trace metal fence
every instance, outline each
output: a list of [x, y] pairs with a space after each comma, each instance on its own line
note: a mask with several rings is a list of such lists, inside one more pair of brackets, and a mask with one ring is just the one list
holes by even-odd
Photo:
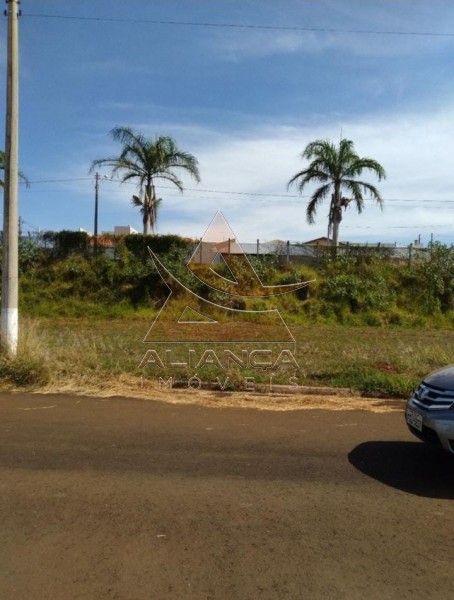
[[335, 256], [368, 257], [375, 256], [395, 262], [406, 262], [410, 264], [414, 261], [425, 260], [431, 256], [431, 247], [424, 247], [412, 244], [405, 246], [378, 243], [372, 244], [341, 243], [336, 249], [332, 246], [327, 244], [308, 244], [286, 241], [261, 242], [257, 240], [255, 244], [247, 243], [240, 246], [246, 254], [259, 256], [264, 255], [277, 255], [281, 264], [317, 264], [333, 256], [335, 251]]
[[[374, 244], [342, 243], [336, 248], [326, 243], [312, 243], [308, 244], [281, 240], [267, 241], [256, 240], [254, 243], [228, 244], [228, 253], [244, 253], [249, 256], [277, 256], [280, 264], [284, 266], [292, 264], [319, 264], [334, 255], [334, 250], [336, 256], [367, 257], [379, 257], [390, 261], [410, 264], [415, 261], [422, 261], [430, 258], [433, 246], [423, 247], [417, 244], [411, 244], [407, 246], [380, 243]], [[43, 232], [38, 234], [31, 234], [22, 237], [31, 240], [39, 246], [51, 250], [57, 249], [56, 245], [62, 233], [72, 234], [76, 238], [72, 240], [69, 254], [92, 253], [94, 245], [94, 237], [80, 232]], [[124, 236], [116, 236], [98, 236], [98, 249], [111, 258], [115, 258], [121, 245], [124, 245]], [[181, 240], [190, 248], [195, 249], [199, 245], [199, 241]], [[155, 242], [160, 239], [164, 240], [163, 236], [153, 236]], [[83, 245], [77, 236], [86, 238]]]

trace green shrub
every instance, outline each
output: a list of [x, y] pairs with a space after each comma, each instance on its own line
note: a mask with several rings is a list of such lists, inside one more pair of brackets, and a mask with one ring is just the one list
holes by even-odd
[[63, 258], [73, 254], [85, 256], [88, 254], [89, 246], [89, 235], [85, 232], [63, 230], [59, 232], [45, 232], [42, 236], [44, 243], [51, 247], [51, 256], [58, 258]]
[[149, 235], [136, 234], [132, 235], [127, 235], [123, 237], [124, 244], [128, 251], [136, 258], [144, 262], [149, 259], [148, 247], [160, 257], [171, 252], [173, 248], [187, 250], [194, 247], [194, 242], [187, 240], [176, 235]]
[[42, 360], [19, 354], [16, 358], [0, 357], [0, 380], [4, 382], [17, 386], [33, 386], [44, 385], [50, 381], [50, 375], [48, 369]]
[[[313, 281], [309, 286], [274, 299], [255, 300], [257, 306], [282, 309], [292, 322], [339, 324], [377, 327], [381, 325], [442, 328], [454, 326], [454, 253], [452, 249], [435, 243], [424, 257], [400, 264], [368, 252], [357, 255], [347, 253], [335, 259], [329, 255], [318, 265], [313, 267], [294, 265], [280, 268], [277, 256], [250, 256], [250, 261], [264, 285], [285, 285], [301, 281]], [[84, 232], [47, 232], [38, 240], [22, 240], [20, 246], [20, 305], [29, 315], [80, 315], [85, 310], [87, 314], [123, 314], [155, 306], [168, 296], [169, 290], [154, 267], [148, 253], [149, 246], [174, 276], [195, 293], [211, 301], [232, 306], [239, 301], [203, 284], [186, 266], [195, 246], [195, 242], [174, 236], [151, 236], [135, 235], [112, 238], [114, 259], [100, 250], [95, 256], [89, 250], [89, 238]], [[245, 301], [244, 306], [249, 307], [250, 301]], [[53, 245], [51, 250], [44, 244]]]

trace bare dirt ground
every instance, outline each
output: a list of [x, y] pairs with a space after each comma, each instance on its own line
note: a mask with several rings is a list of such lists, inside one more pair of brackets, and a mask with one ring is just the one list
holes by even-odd
[[[189, 392], [178, 392], [171, 402], [48, 394], [0, 394], [0, 598], [36, 600], [141, 600], [182, 599], [199, 600], [394, 599], [448, 598], [453, 595], [454, 466], [451, 458], [414, 440], [405, 427], [402, 411], [335, 410], [256, 410], [251, 402], [263, 408], [262, 399], [232, 399], [249, 408], [225, 407], [211, 393], [197, 393], [190, 404], [179, 403]], [[308, 407], [310, 402], [350, 402], [349, 398], [292, 398], [291, 402]], [[267, 399], [274, 408], [281, 399]]]
[[122, 376], [118, 378], [92, 384], [88, 381], [78, 385], [73, 381], [67, 386], [60, 384], [41, 389], [39, 393], [65, 393], [104, 398], [119, 396], [145, 400], [151, 399], [172, 404], [187, 404], [215, 408], [252, 408], [260, 410], [279, 411], [313, 409], [346, 410], [366, 410], [378, 413], [404, 409], [405, 400], [398, 398], [375, 398], [358, 395], [346, 389], [312, 388], [304, 388], [305, 392], [286, 391], [284, 386], [274, 386], [272, 392], [266, 391], [259, 392], [247, 391], [228, 391], [197, 389], [185, 387], [169, 389], [155, 381], [143, 381], [136, 377]]

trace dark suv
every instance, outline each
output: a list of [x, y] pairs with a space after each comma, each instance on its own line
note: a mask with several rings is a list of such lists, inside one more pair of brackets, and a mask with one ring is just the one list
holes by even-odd
[[426, 376], [407, 403], [406, 410], [406, 420], [409, 430], [419, 438], [426, 442], [434, 443], [440, 446], [449, 453], [454, 454], [454, 364], [433, 372]]

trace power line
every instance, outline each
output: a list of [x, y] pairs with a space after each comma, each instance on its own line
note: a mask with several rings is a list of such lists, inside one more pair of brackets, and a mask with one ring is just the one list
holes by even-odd
[[[418, 230], [423, 229], [436, 230], [436, 229], [449, 227], [449, 228], [453, 229], [453, 226], [450, 224], [416, 224], [411, 225], [399, 226], [380, 226], [380, 229], [407, 229]], [[374, 230], [378, 227], [376, 225], [372, 226], [350, 225], [343, 225], [342, 228], [345, 229], [370, 229]]]
[[380, 30], [327, 28], [292, 26], [263, 25], [255, 24], [241, 24], [208, 22], [176, 21], [144, 19], [104, 17], [93, 17], [70, 15], [47, 14], [31, 13], [22, 13], [23, 17], [49, 19], [74, 20], [82, 21], [103, 22], [147, 24], [156, 25], [197, 27], [214, 28], [264, 30], [327, 33], [339, 33], [369, 35], [415, 36], [424, 37], [454, 37], [454, 33], [444, 32], [404, 31]]
[[85, 177], [83, 178], [79, 178], [57, 179], [52, 179], [40, 180], [28, 181], [28, 184], [21, 182], [22, 185], [34, 184], [49, 183], [72, 182], [83, 181], [94, 181], [94, 177]]
[[[272, 199], [272, 198], [295, 199], [308, 199], [310, 195], [265, 193], [240, 191], [235, 191], [193, 188], [184, 188], [184, 191], [213, 194], [226, 195], [233, 195]], [[421, 199], [403, 198], [385, 198], [384, 202], [434, 203], [454, 203], [454, 200], [434, 199], [425, 198]], [[60, 183], [86, 181], [94, 182], [94, 177], [82, 177], [78, 178], [56, 179], [35, 180], [28, 183], [32, 184], [55, 183]], [[104, 180], [103, 185], [110, 183], [124, 183], [119, 179], [109, 179]], [[165, 189], [175, 191], [175, 187], [162, 185], [155, 185], [156, 189]], [[128, 185], [138, 185], [133, 182], [123, 182]], [[30, 194], [36, 190], [31, 189], [26, 189]], [[45, 190], [48, 192], [61, 190]]]

